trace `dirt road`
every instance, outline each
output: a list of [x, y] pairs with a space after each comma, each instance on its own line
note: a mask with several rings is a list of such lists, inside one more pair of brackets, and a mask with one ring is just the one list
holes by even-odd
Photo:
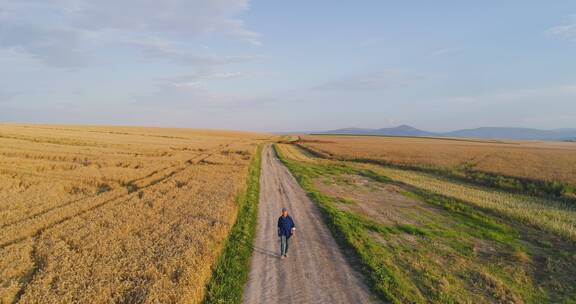
[[[258, 223], [254, 255], [252, 259], [249, 278], [244, 295], [244, 303], [378, 303], [358, 274], [347, 262], [327, 227], [322, 220], [319, 208], [310, 201], [288, 170], [276, 156], [271, 146], [267, 146], [263, 151], [260, 198], [258, 216]], [[282, 207], [288, 208], [295, 222], [297, 229], [296, 234], [291, 240], [287, 259], [281, 260], [279, 256], [279, 239], [277, 235], [277, 222]]]

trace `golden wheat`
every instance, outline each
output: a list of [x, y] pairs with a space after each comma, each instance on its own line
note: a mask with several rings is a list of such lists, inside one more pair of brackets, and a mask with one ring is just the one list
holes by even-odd
[[511, 141], [455, 139], [363, 136], [303, 136], [302, 144], [341, 159], [370, 159], [386, 161], [400, 164], [432, 166], [436, 167], [451, 168], [465, 164], [472, 165], [476, 170], [522, 178], [550, 181], [559, 181], [576, 185], [576, 143], [568, 142]]
[[276, 148], [279, 150], [283, 157], [292, 160], [302, 162], [316, 162], [321, 161], [321, 159], [312, 157], [308, 155], [304, 153], [306, 152], [294, 145], [288, 144], [275, 144]]
[[249, 133], [218, 131], [129, 127], [11, 125], [0, 125], [0, 282], [0, 303], [61, 303], [65, 302], [104, 303], [116, 302], [133, 303], [195, 303], [201, 300], [215, 260], [236, 216], [235, 198], [244, 186], [249, 162], [262, 135]]

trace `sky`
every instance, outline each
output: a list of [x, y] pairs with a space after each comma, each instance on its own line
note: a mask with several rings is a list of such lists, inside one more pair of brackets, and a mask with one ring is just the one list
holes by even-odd
[[326, 130], [347, 127], [380, 128], [406, 124], [433, 132], [485, 126], [529, 127], [547, 129], [576, 127], [576, 2], [572, 0], [400, 1], [372, 0], [355, 1], [187, 0], [0, 0], [0, 122], [136, 125], [269, 131], [293, 131]]

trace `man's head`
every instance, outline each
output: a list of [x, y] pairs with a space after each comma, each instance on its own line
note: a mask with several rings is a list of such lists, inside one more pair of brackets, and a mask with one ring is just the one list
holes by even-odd
[[287, 216], [288, 214], [288, 209], [286, 208], [282, 208], [282, 214], [283, 216]]

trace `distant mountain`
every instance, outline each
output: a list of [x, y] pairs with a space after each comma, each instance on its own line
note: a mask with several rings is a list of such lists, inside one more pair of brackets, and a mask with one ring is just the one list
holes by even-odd
[[345, 128], [334, 130], [325, 131], [321, 132], [317, 132], [317, 133], [322, 134], [343, 134], [350, 135], [371, 134], [377, 134], [375, 129], [370, 129], [356, 128], [350, 127], [352, 128]]
[[434, 136], [437, 134], [430, 132], [425, 131], [406, 125], [402, 125], [394, 128], [385, 128], [379, 129], [376, 131], [380, 134], [392, 135], [401, 136]]
[[526, 128], [493, 127], [483, 127], [481, 128], [460, 130], [444, 133], [443, 136], [456, 137], [465, 137], [488, 138], [507, 138], [514, 139], [537, 140], [567, 140], [576, 138], [576, 129], [565, 129], [545, 130]]
[[406, 125], [402, 125], [394, 128], [371, 129], [355, 128], [347, 128], [313, 133], [320, 134], [335, 134], [358, 135], [376, 135], [399, 136], [445, 137], [489, 138], [499, 138], [533, 140], [576, 140], [576, 129], [572, 128], [557, 129], [551, 130], [545, 130], [526, 128], [498, 127], [484, 127], [473, 129], [466, 129], [447, 132], [430, 132], [422, 130]]
[[509, 128], [487, 127], [480, 127], [482, 128], [460, 130], [444, 133], [445, 136], [452, 137], [463, 137], [486, 138], [502, 138], [525, 139], [548, 139], [557, 135], [551, 131], [540, 130], [536, 129], [522, 128]]
[[563, 139], [561, 140], [576, 142], [576, 128], [562, 128], [564, 129], [559, 129], [551, 130], [554, 132], [561, 135]]
[[338, 134], [361, 135], [378, 135], [401, 136], [434, 136], [437, 134], [430, 132], [425, 131], [406, 125], [402, 125], [397, 127], [392, 128], [372, 129], [352, 128], [348, 128], [319, 132], [317, 133], [324, 134]]

